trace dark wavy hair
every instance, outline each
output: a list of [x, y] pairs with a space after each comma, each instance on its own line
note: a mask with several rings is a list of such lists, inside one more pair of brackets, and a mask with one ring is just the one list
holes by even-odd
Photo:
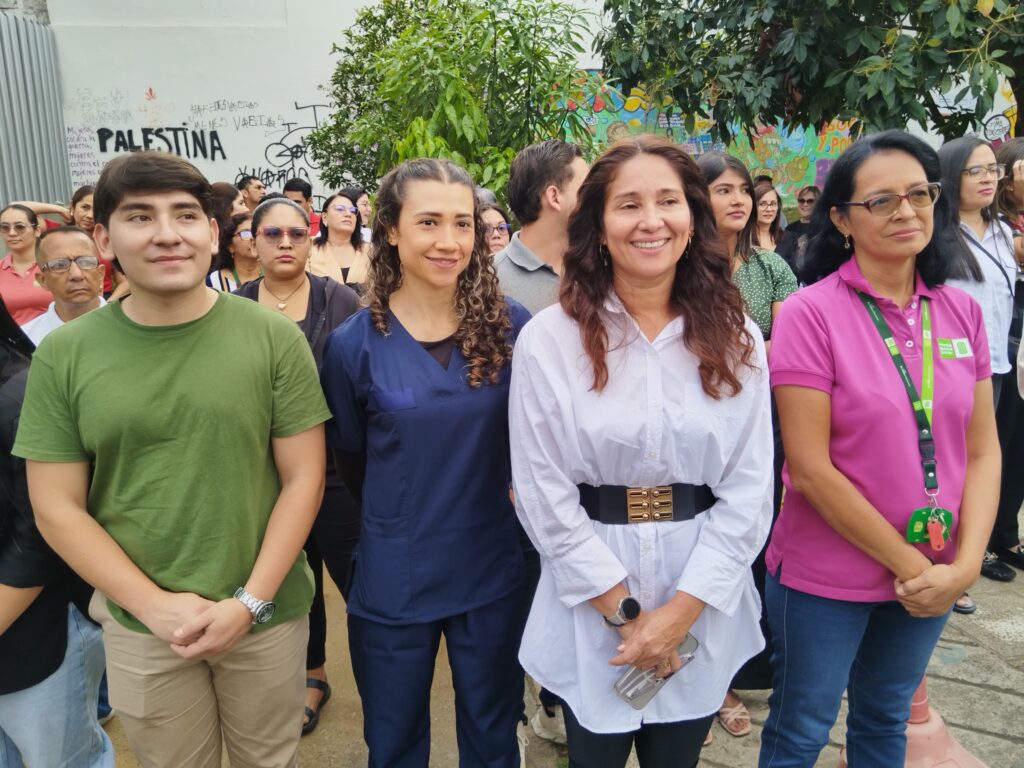
[[[754, 244], [754, 235], [757, 223], [757, 210], [754, 201], [754, 183], [745, 165], [738, 159], [732, 156], [721, 152], [714, 151], [702, 154], [697, 158], [696, 163], [708, 188], [726, 171], [731, 170], [735, 172], [741, 177], [751, 190], [751, 213], [743, 229], [737, 234], [737, 253], [744, 262], [748, 260]], [[730, 259], [734, 254], [729, 254]]]
[[740, 365], [754, 366], [754, 341], [745, 326], [743, 299], [731, 279], [730, 259], [718, 237], [706, 184], [699, 168], [680, 146], [648, 134], [618, 141], [595, 162], [579, 191], [577, 208], [569, 220], [569, 246], [565, 257], [560, 299], [563, 310], [579, 324], [583, 346], [593, 367], [593, 389], [601, 391], [608, 382], [608, 337], [603, 309], [606, 298], [613, 289], [614, 264], [602, 257], [603, 217], [608, 188], [624, 163], [646, 153], [663, 159], [678, 173], [691, 214], [693, 233], [686, 252], [677, 264], [669, 305], [684, 320], [683, 344], [698, 358], [702, 389], [716, 400], [725, 392], [733, 396], [743, 389], [738, 373]]
[[[920, 139], [900, 130], [888, 130], [858, 138], [841, 155], [830, 170], [824, 187], [814, 207], [808, 233], [807, 259], [798, 277], [805, 283], [813, 283], [833, 273], [852, 256], [854, 250], [845, 248], [844, 237], [831, 220], [830, 211], [834, 208], [842, 212], [848, 211], [855, 185], [857, 171], [865, 161], [876, 154], [886, 152], [901, 152], [910, 156], [920, 163], [929, 182], [938, 182], [941, 178], [939, 158], [934, 149]], [[944, 188], [933, 208], [933, 233], [930, 241], [917, 256], [916, 268], [925, 284], [931, 287], [942, 284], [950, 275], [950, 267], [955, 255], [955, 244], [952, 233], [952, 214], [947, 192]]]
[[328, 227], [326, 222], [327, 212], [339, 197], [347, 198], [353, 207], [357, 209], [355, 215], [355, 227], [350, 238], [351, 245], [358, 251], [364, 243], [362, 232], [363, 222], [356, 202], [361, 195], [366, 193], [360, 189], [360, 195], [354, 198], [350, 197], [356, 188], [345, 188], [336, 192], [328, 198], [322, 207], [318, 238], [313, 247], [322, 248], [326, 246], [328, 235]]
[[[254, 221], [254, 215], [250, 212], [232, 215], [219, 231], [219, 248], [211, 271], [216, 271], [222, 269], [233, 269], [235, 265], [233, 257], [229, 249], [232, 239], [245, 221]], [[251, 225], [252, 230], [256, 228]]]
[[390, 332], [388, 317], [390, 295], [402, 285], [402, 270], [397, 246], [388, 242], [389, 233], [397, 229], [408, 183], [419, 181], [433, 181], [464, 185], [473, 193], [475, 234], [473, 250], [467, 266], [458, 279], [452, 305], [459, 323], [453, 339], [467, 361], [467, 383], [473, 387], [496, 382], [502, 367], [511, 360], [512, 348], [509, 340], [512, 327], [507, 305], [500, 290], [485, 237], [472, 179], [464, 169], [445, 159], [420, 158], [405, 162], [390, 171], [383, 179], [377, 193], [372, 239], [364, 301], [368, 306], [375, 328], [384, 336]]
[[773, 185], [766, 183], [761, 183], [754, 186], [754, 205], [751, 217], [757, 227], [758, 206], [763, 198], [770, 192], [774, 192], [776, 196], [778, 204], [775, 215], [769, 226], [769, 234], [777, 246], [782, 241], [783, 231], [781, 224], [782, 208], [782, 198], [778, 191]]

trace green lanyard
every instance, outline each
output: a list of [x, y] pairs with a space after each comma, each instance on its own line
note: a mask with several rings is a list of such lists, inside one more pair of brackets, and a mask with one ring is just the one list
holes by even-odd
[[935, 457], [935, 447], [931, 428], [934, 381], [932, 336], [928, 300], [922, 297], [921, 323], [923, 347], [922, 354], [922, 389], [919, 395], [890, 329], [873, 297], [858, 291], [858, 295], [885, 344], [906, 390], [918, 429], [918, 443], [923, 471], [925, 492], [934, 506], [938, 489], [937, 469]]

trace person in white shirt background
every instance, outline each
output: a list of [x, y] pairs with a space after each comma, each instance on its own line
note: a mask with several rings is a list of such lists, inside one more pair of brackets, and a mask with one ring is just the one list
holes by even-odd
[[36, 346], [52, 331], [70, 321], [105, 304], [102, 294], [104, 267], [100, 262], [95, 245], [89, 234], [75, 226], [61, 226], [43, 232], [37, 243], [36, 256], [40, 271], [37, 281], [52, 293], [54, 300], [45, 313], [25, 324], [22, 329]]
[[[520, 650], [520, 659], [528, 674], [563, 699], [570, 767], [622, 768], [634, 744], [642, 768], [695, 767], [704, 738], [735, 671], [764, 646], [758, 623], [760, 608], [749, 567], [764, 542], [771, 519], [772, 442], [766, 357], [760, 334], [744, 315], [742, 299], [731, 280], [701, 173], [682, 148], [647, 135], [615, 144], [595, 163], [579, 191], [579, 203], [572, 217], [559, 304], [541, 311], [523, 330], [515, 348], [510, 406], [510, 430], [516, 511], [542, 558], [542, 572]], [[644, 708], [635, 710], [613, 687], [629, 664], [669, 678]], [[684, 669], [677, 648], [690, 632], [700, 645]]]
[[[968, 136], [946, 142], [938, 151], [942, 172], [942, 194], [952, 201], [955, 220], [959, 223], [955, 234], [960, 247], [956, 249], [959, 258], [945, 284], [962, 289], [972, 296], [981, 307], [991, 359], [994, 402], [998, 408], [1003, 382], [1012, 369], [1008, 348], [1017, 269], [1011, 228], [997, 216], [996, 195], [998, 183], [1005, 173], [1005, 168], [998, 164], [991, 145], [979, 137]], [[996, 581], [1011, 582], [1017, 575], [1013, 568], [999, 561], [995, 554], [986, 552], [981, 574]], [[954, 605], [953, 611], [969, 614], [977, 610], [974, 601], [965, 593]]]

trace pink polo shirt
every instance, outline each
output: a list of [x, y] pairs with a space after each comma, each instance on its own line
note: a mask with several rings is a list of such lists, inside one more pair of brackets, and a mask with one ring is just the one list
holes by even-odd
[[[788, 297], [774, 323], [770, 364], [771, 386], [794, 385], [821, 390], [831, 396], [830, 455], [833, 463], [894, 527], [903, 534], [911, 512], [926, 503], [916, 424], [907, 395], [885, 346], [855, 290], [875, 296], [919, 392], [922, 368], [921, 297], [928, 297], [933, 340], [934, 392], [932, 427], [936, 448], [940, 505], [954, 512], [951, 539], [942, 552], [934, 552], [927, 543], [916, 545], [935, 562], [950, 563], [955, 557], [959, 515], [966, 463], [966, 435], [976, 382], [992, 375], [981, 309], [966, 292], [947, 286], [928, 289], [918, 275], [914, 295], [904, 309], [873, 291], [852, 257], [848, 259], [835, 274]], [[784, 503], [766, 554], [767, 568], [788, 587], [823, 597], [860, 602], [894, 600], [893, 573], [838, 534], [792, 486], [786, 466]], [[949, 339], [958, 356], [941, 357], [938, 339]]]
[[13, 267], [12, 256], [9, 252], [0, 262], [0, 296], [15, 322], [21, 325], [46, 312], [53, 298], [51, 293], [36, 283], [36, 277], [39, 271], [38, 265], [35, 261], [24, 274], [18, 274]]

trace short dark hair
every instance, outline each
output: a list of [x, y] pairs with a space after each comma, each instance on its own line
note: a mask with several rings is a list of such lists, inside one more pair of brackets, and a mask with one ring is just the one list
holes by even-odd
[[307, 181], [298, 177], [294, 177], [287, 180], [282, 189], [283, 192], [300, 192], [305, 200], [311, 200], [313, 191], [311, 184]]
[[181, 157], [165, 152], [153, 150], [134, 152], [117, 157], [106, 165], [101, 174], [94, 193], [94, 220], [105, 227], [109, 225], [110, 217], [127, 195], [134, 193], [144, 193], [180, 191], [192, 195], [199, 203], [206, 216], [211, 218], [215, 216], [212, 187], [203, 174], [193, 165]]
[[251, 216], [252, 220], [252, 229], [254, 233], [265, 215], [273, 208], [280, 205], [288, 206], [292, 208], [300, 214], [308, 227], [309, 220], [305, 210], [297, 203], [279, 193], [272, 197], [268, 195], [252, 212]]
[[765, 174], [763, 173], [756, 176], [753, 180], [755, 185], [765, 183], [774, 185], [774, 177], [770, 174]]
[[[872, 156], [881, 152], [902, 152], [917, 160], [924, 170], [928, 182], [939, 182], [941, 177], [939, 158], [934, 149], [920, 139], [900, 130], [889, 130], [867, 135], [855, 141], [844, 151], [830, 170], [825, 185], [812, 213], [808, 234], [807, 260], [799, 276], [805, 283], [813, 283], [833, 273], [851, 257], [853, 251], [844, 247], [844, 237], [831, 220], [830, 209], [847, 210], [854, 190], [856, 175], [861, 165]], [[952, 223], [951, 204], [944, 189], [933, 207], [933, 237], [917, 256], [916, 268], [926, 285], [932, 287], [942, 284], [949, 276], [951, 263], [955, 256], [955, 244], [952, 238]]]
[[806, 192], [812, 192], [816, 197], [821, 195], [821, 190], [818, 186], [814, 185], [808, 185], [803, 187], [799, 190], [797, 195], [798, 197], [802, 195]]
[[540, 214], [542, 193], [549, 186], [562, 187], [572, 177], [571, 164], [577, 158], [584, 157], [581, 148], [575, 144], [555, 139], [528, 146], [519, 152], [512, 161], [507, 189], [507, 203], [522, 226], [538, 220]]
[[[752, 252], [754, 232], [757, 224], [756, 207], [754, 203], [754, 184], [746, 167], [739, 159], [722, 152], [713, 151], [702, 154], [696, 159], [696, 163], [702, 174], [704, 181], [708, 187], [726, 171], [731, 170], [738, 174], [750, 190], [751, 204], [751, 213], [744, 227], [739, 233], [737, 239], [737, 252], [745, 262]], [[735, 254], [729, 254], [730, 259]]]
[[38, 261], [42, 255], [44, 241], [51, 236], [59, 234], [74, 234], [83, 236], [92, 244], [95, 251], [95, 244], [91, 235], [83, 229], [74, 225], [61, 225], [59, 226], [45, 230], [36, 241], [35, 254]]
[[239, 191], [243, 191], [254, 181], [260, 180], [255, 176], [246, 174], [239, 177], [236, 181], [235, 185]]

